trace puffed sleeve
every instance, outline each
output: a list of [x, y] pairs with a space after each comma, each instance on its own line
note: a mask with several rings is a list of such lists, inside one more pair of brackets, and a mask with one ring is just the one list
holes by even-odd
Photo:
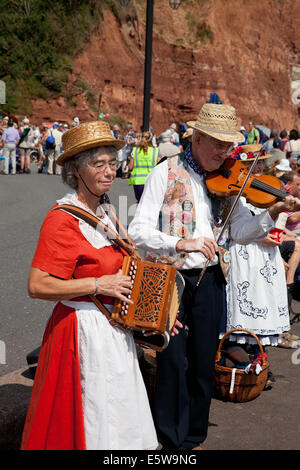
[[78, 260], [80, 243], [78, 224], [78, 220], [66, 213], [60, 210], [57, 210], [49, 212], [45, 219], [41, 228], [40, 234], [36, 250], [31, 265], [54, 276], [64, 279], [69, 279], [71, 278]]

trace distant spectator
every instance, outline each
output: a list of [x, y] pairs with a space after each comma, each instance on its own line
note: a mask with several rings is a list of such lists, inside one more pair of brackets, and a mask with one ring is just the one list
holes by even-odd
[[[268, 154], [273, 150], [273, 142], [276, 138], [278, 143], [278, 140], [281, 146], [281, 140], [279, 137], [279, 131], [276, 129], [272, 129], [270, 135], [270, 136], [267, 141], [263, 144], [262, 149], [263, 150]], [[279, 148], [280, 150], [280, 147], [276, 147]]]
[[[56, 164], [56, 162], [61, 152], [62, 142], [62, 133], [58, 130], [59, 125], [56, 121], [53, 125], [53, 129], [49, 129], [45, 143], [46, 143], [46, 154], [48, 162], [48, 174], [50, 175], [54, 174], [59, 175], [61, 174], [61, 166]], [[53, 137], [55, 140], [54, 144], [50, 146], [47, 142], [48, 137]]]
[[176, 123], [172, 123], [170, 126], [170, 131], [172, 135], [173, 141], [174, 144], [178, 146], [180, 145], [180, 141], [179, 136], [176, 130], [177, 128], [177, 127]]
[[16, 147], [19, 141], [20, 136], [18, 131], [14, 128], [12, 119], [8, 121], [8, 126], [3, 132], [2, 136], [2, 140], [4, 143], [3, 154], [5, 159], [4, 162], [4, 174], [9, 175], [9, 164], [11, 159], [12, 169], [11, 174], [16, 175]]
[[184, 119], [180, 119], [179, 122], [178, 130], [180, 143], [183, 145], [183, 144], [184, 136], [183, 138], [184, 133], [188, 130], [188, 126], [187, 125], [183, 120]]
[[276, 170], [275, 171], [275, 166], [283, 159], [285, 159], [285, 154], [284, 152], [280, 150], [281, 142], [281, 138], [277, 137], [272, 140], [272, 148], [267, 153], [271, 155], [272, 156], [264, 160], [265, 168], [266, 171], [267, 169], [267, 172], [272, 172], [273, 174]]
[[63, 124], [61, 131], [62, 133], [63, 134], [69, 130], [69, 127], [67, 123]]
[[292, 160], [297, 160], [299, 156], [300, 158], [300, 143], [299, 134], [297, 130], [296, 129], [292, 129], [289, 134], [289, 140], [286, 144], [284, 148], [284, 150], [286, 153], [286, 158], [292, 158]]
[[30, 156], [31, 151], [34, 146], [34, 133], [32, 129], [29, 124], [30, 124], [29, 119], [25, 117], [22, 122], [23, 122], [23, 126], [21, 126], [20, 131], [19, 149], [20, 153], [20, 173], [25, 173], [27, 174], [31, 172], [30, 167], [31, 163]]
[[249, 122], [250, 130], [248, 134], [247, 143], [248, 144], [258, 144], [260, 140], [260, 135], [258, 129], [257, 129], [252, 121]]
[[2, 124], [2, 128], [4, 129], [8, 127], [8, 125], [9, 117], [7, 116], [6, 115], [3, 119]]
[[283, 129], [280, 133], [279, 137], [281, 138], [281, 145], [280, 150], [284, 151], [285, 144], [288, 142], [288, 134], [287, 130]]
[[240, 131], [244, 136], [244, 141], [242, 142], [240, 142], [236, 144], [237, 146], [246, 145], [247, 143], [248, 138], [248, 134], [245, 127], [243, 126], [240, 127]]
[[78, 117], [74, 117], [72, 125], [72, 127], [78, 126], [80, 125], [80, 121]]

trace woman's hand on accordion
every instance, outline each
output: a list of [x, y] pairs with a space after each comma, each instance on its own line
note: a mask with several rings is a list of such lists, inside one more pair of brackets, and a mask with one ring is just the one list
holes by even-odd
[[102, 295], [115, 297], [129, 304], [133, 304], [133, 301], [128, 298], [128, 295], [130, 295], [132, 290], [132, 282], [129, 276], [122, 275], [122, 270], [120, 269], [117, 274], [111, 275], [104, 275], [98, 278], [98, 286], [97, 293]]
[[207, 237], [201, 237], [194, 239], [182, 239], [177, 242], [176, 247], [176, 251], [178, 252], [182, 251], [187, 253], [196, 252], [201, 252], [208, 260], [213, 260], [215, 255], [218, 250], [218, 246], [215, 240], [211, 239]]

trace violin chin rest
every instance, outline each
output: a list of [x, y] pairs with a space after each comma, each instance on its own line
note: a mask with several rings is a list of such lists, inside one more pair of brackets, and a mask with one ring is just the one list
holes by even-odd
[[232, 173], [232, 171], [228, 169], [224, 168], [222, 168], [219, 170], [219, 174], [223, 177], [228, 179]]

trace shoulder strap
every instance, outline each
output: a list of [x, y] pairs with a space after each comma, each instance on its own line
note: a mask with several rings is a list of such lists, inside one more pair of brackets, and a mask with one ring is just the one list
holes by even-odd
[[68, 204], [62, 204], [58, 206], [53, 208], [52, 210], [63, 210], [82, 219], [83, 220], [88, 223], [96, 229], [100, 225], [103, 229], [107, 236], [110, 241], [123, 249], [131, 256], [139, 257], [136, 246], [129, 236], [125, 229], [122, 225], [114, 212], [110, 209], [111, 215], [114, 216], [115, 221], [117, 230], [123, 231], [124, 239], [119, 236], [118, 233], [113, 230], [107, 225], [103, 223], [101, 219], [78, 207], [74, 205]]
[[[121, 238], [111, 229], [106, 225], [97, 217], [84, 210], [73, 205], [63, 204], [52, 209], [53, 211], [58, 209], [63, 210], [73, 215], [77, 216], [94, 227], [96, 229], [98, 224], [102, 225], [106, 233], [110, 233], [114, 238], [108, 238], [113, 242], [118, 245], [130, 254], [132, 254], [135, 252], [133, 250], [136, 249], [135, 245], [133, 246], [131, 253], [129, 252], [129, 248]], [[118, 323], [112, 318], [110, 313], [103, 303], [96, 296], [92, 295], [87, 295], [91, 300], [106, 317], [111, 326], [115, 326], [123, 331], [127, 331], [127, 329]]]

